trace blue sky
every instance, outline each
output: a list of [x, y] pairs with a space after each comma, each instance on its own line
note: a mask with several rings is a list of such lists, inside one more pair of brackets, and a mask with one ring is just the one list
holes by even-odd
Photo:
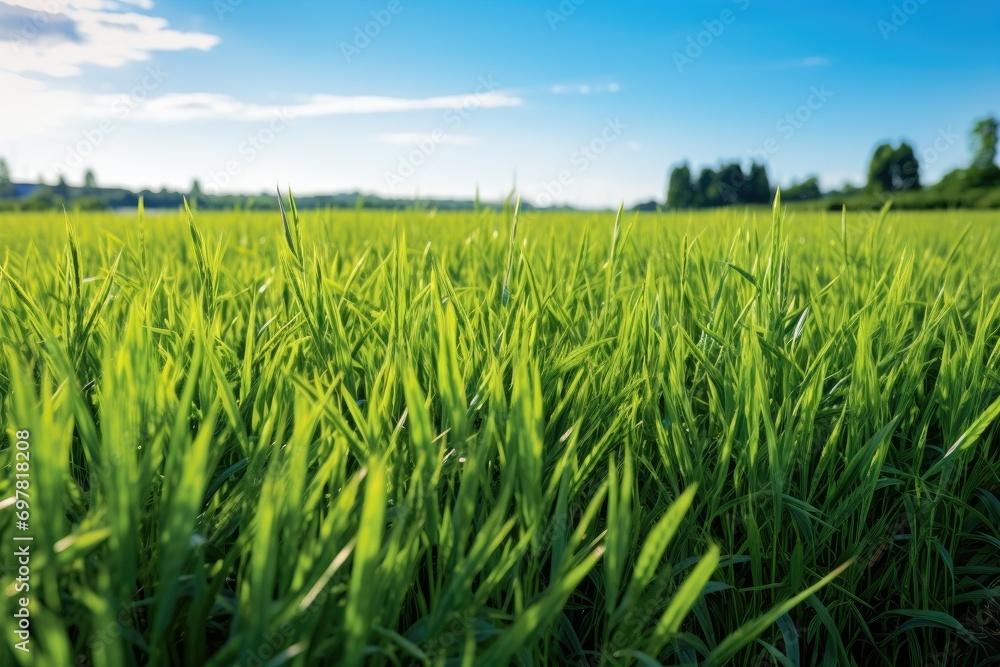
[[247, 0], [130, 0], [0, 0], [0, 149], [18, 181], [63, 174], [74, 183], [91, 167], [101, 183], [187, 189], [196, 177], [207, 192], [272, 190], [277, 181], [301, 193], [357, 190], [401, 197], [471, 197], [478, 184], [484, 198], [498, 199], [514, 185], [532, 202], [599, 207], [662, 198], [668, 169], [684, 159], [696, 169], [727, 159], [765, 158], [772, 181], [783, 185], [815, 173], [825, 187], [861, 182], [871, 150], [880, 140], [910, 140], [920, 156], [926, 182], [969, 161], [968, 132], [974, 119], [1000, 112], [1000, 3], [932, 0], [811, 2], [747, 0], [612, 2], [605, 0], [474, 2], [395, 0], [266, 3]]

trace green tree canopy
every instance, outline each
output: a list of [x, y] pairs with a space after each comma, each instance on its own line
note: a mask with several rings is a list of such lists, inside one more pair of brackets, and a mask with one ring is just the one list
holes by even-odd
[[988, 117], [976, 122], [972, 132], [973, 154], [974, 156], [972, 166], [976, 168], [988, 168], [995, 165], [998, 142], [998, 120], [994, 117]]
[[889, 143], [883, 143], [876, 148], [869, 165], [868, 176], [868, 189], [875, 191], [893, 192], [920, 189], [919, 170], [919, 165], [912, 146], [903, 141], [897, 148], [893, 148]]
[[771, 190], [765, 166], [755, 161], [751, 166], [748, 178], [748, 188], [750, 200], [755, 203], [770, 203], [772, 199], [771, 194]]
[[705, 207], [718, 206], [722, 206], [722, 198], [717, 187], [717, 174], [710, 168], [703, 168], [699, 174], [696, 183], [696, 206]]
[[690, 167], [685, 163], [673, 169], [670, 175], [667, 192], [666, 205], [671, 208], [678, 209], [684, 209], [691, 208], [695, 205], [696, 191], [692, 182]]
[[740, 164], [735, 162], [721, 165], [715, 177], [716, 187], [721, 200], [717, 205], [725, 205], [746, 203], [745, 195], [747, 180]]
[[70, 190], [64, 176], [60, 174], [56, 185], [52, 189], [52, 194], [57, 197], [61, 198], [65, 200], [69, 199], [70, 194]]
[[667, 206], [671, 208], [714, 207], [768, 203], [770, 199], [770, 187], [765, 167], [755, 162], [751, 165], [749, 173], [744, 172], [739, 162], [723, 163], [717, 170], [707, 167], [702, 169], [696, 180], [692, 179], [691, 170], [686, 163], [674, 169], [670, 177], [667, 196]]
[[0, 159], [0, 198], [13, 196], [13, 186], [7, 164], [1, 157]]
[[782, 198], [789, 201], [797, 201], [817, 199], [822, 195], [817, 177], [810, 177], [800, 183], [794, 183], [786, 190], [782, 191]]

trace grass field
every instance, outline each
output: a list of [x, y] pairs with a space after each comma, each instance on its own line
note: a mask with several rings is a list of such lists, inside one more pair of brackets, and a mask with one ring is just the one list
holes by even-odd
[[[335, 211], [296, 214], [286, 202], [287, 223], [274, 213], [168, 214], [28, 214], [0, 216], [3, 271], [0, 280], [1, 510], [3, 664], [46, 665], [677, 665], [981, 665], [998, 663], [1000, 628], [1000, 234], [996, 213], [959, 211], [873, 215], [761, 210], [642, 214], [482, 211], [475, 213]], [[31, 535], [30, 592], [18, 592], [15, 535]], [[19, 598], [29, 596], [31, 655], [16, 648]]]

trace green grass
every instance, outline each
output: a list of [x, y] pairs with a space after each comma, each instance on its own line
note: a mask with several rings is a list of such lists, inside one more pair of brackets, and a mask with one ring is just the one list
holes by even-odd
[[[30, 665], [629, 665], [983, 665], [1000, 654], [1000, 232], [995, 214], [969, 211], [870, 215], [729, 210], [678, 214], [520, 213], [513, 209], [467, 213], [337, 211], [302, 214], [288, 201], [285, 220], [272, 213], [0, 215], [5, 254], [0, 275], [0, 417], [5, 429], [0, 456], [3, 663]], [[31, 655], [14, 649], [15, 430], [30, 429]]]

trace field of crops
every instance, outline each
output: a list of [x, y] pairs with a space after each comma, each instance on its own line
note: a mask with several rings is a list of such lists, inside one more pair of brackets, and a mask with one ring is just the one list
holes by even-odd
[[[769, 210], [645, 214], [515, 212], [515, 207], [462, 213], [353, 211], [295, 212], [286, 199], [286, 223], [275, 213], [1, 215], [0, 332], [0, 422], [3, 664], [46, 665], [761, 665], [980, 665], [998, 663], [1000, 628], [1000, 230], [996, 213], [960, 211], [871, 215]], [[16, 650], [19, 600], [28, 596], [33, 653]], [[17, 536], [31, 536], [30, 591], [18, 586]]]

